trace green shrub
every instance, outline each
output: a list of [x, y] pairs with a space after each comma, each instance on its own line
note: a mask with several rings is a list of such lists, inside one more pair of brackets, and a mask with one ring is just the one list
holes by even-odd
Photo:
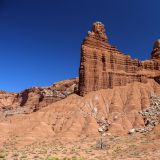
[[51, 156], [50, 156], [46, 159], [49, 160], [59, 160], [59, 158]]
[[0, 159], [5, 158], [5, 154], [4, 153], [0, 153], [0, 158], [2, 158]]

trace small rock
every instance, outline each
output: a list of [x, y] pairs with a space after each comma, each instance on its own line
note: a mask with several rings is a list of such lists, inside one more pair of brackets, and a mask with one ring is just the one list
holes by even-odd
[[129, 130], [129, 134], [131, 134], [135, 133], [136, 130], [133, 128]]

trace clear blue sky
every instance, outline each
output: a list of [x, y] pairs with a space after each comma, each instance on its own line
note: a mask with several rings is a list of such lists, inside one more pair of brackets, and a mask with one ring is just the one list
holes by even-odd
[[80, 55], [80, 46], [83, 39], [91, 27], [93, 22], [100, 21], [104, 23], [107, 29], [107, 33], [110, 43], [115, 45], [122, 51], [133, 56], [132, 57], [140, 59], [146, 59], [150, 57], [150, 55], [154, 41], [160, 37], [160, 0], [0, 0], [0, 78], [0, 89], [10, 91], [20, 91], [26, 88], [34, 86], [44, 86], [51, 85], [53, 82], [78, 76], [78, 72]]

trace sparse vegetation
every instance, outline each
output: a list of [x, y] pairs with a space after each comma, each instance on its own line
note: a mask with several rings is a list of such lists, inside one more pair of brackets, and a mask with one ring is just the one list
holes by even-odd
[[50, 156], [46, 159], [49, 160], [59, 160], [59, 158], [51, 156]]
[[[67, 141], [62, 143], [58, 140], [47, 142], [36, 143], [29, 145], [24, 148], [20, 149], [15, 148], [11, 149], [11, 147], [13, 143], [10, 144], [8, 140], [7, 147], [5, 145], [1, 151], [0, 149], [0, 160], [55, 160], [92, 160], [121, 159], [125, 159], [129, 157], [132, 158], [138, 158], [143, 159], [146, 154], [149, 156], [150, 154], [153, 159], [153, 155], [155, 156], [154, 158], [159, 155], [159, 153], [160, 141], [158, 140], [150, 141], [146, 135], [138, 134], [137, 135], [131, 136], [114, 136], [107, 138], [107, 148], [103, 149], [98, 149], [97, 150], [95, 141], [96, 143], [97, 138], [93, 139], [85, 139], [77, 141], [77, 140], [71, 142]], [[149, 148], [144, 150], [143, 147], [147, 148]], [[153, 143], [155, 147], [153, 150]]]
[[0, 160], [5, 158], [5, 153], [1, 152], [0, 155]]

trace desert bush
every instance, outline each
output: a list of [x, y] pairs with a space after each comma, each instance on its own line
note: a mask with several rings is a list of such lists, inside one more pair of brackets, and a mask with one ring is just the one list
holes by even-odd
[[46, 159], [49, 160], [59, 160], [59, 158], [51, 156], [50, 156]]

